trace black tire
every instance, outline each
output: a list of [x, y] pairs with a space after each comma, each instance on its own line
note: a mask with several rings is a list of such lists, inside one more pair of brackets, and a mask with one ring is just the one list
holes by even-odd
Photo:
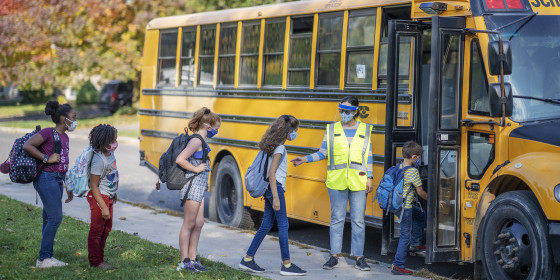
[[529, 191], [511, 191], [500, 195], [492, 202], [485, 216], [482, 231], [482, 261], [484, 272], [488, 280], [505, 280], [509, 279], [540, 280], [556, 279], [557, 273], [553, 261], [553, 257], [548, 236], [548, 227], [542, 211], [535, 196]]
[[254, 227], [254, 223], [249, 210], [244, 207], [243, 200], [243, 186], [239, 170], [235, 160], [232, 156], [228, 155], [223, 158], [218, 165], [215, 180], [215, 189], [212, 196], [214, 200], [212, 204], [215, 208], [218, 221], [223, 224], [234, 227], [248, 229]]

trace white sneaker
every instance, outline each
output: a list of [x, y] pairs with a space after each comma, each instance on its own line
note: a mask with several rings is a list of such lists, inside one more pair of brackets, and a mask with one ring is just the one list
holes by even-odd
[[42, 261], [38, 260], [37, 260], [36, 264], [36, 268], [43, 268], [60, 267], [67, 266], [68, 264], [59, 260], [58, 260], [53, 257], [54, 258], [47, 258]]

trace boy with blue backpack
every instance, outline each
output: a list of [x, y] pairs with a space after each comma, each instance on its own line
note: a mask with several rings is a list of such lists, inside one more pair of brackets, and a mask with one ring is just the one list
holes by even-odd
[[392, 274], [405, 275], [412, 274], [412, 272], [404, 267], [409, 248], [414, 251], [420, 251], [425, 250], [425, 245], [421, 245], [426, 217], [425, 212], [419, 207], [412, 204], [417, 195], [427, 200], [427, 194], [423, 189], [422, 184], [417, 167], [419, 165], [421, 156], [423, 152], [422, 147], [417, 143], [413, 141], [408, 141], [403, 146], [402, 152], [404, 160], [401, 167], [404, 171], [404, 175], [402, 188], [403, 200], [402, 211], [400, 223], [400, 236], [396, 254], [392, 266]]

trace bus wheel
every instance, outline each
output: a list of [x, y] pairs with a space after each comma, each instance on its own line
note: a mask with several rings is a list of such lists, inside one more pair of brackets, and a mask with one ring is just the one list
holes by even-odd
[[525, 279], [530, 280], [553, 279], [553, 259], [548, 236], [548, 226], [535, 196], [529, 191], [511, 191], [500, 195], [492, 202], [486, 214], [482, 232], [482, 259], [484, 271], [488, 279]]
[[244, 207], [243, 202], [243, 186], [239, 170], [234, 158], [229, 155], [223, 158], [218, 166], [215, 180], [215, 188], [214, 203], [219, 222], [232, 227], [248, 228], [252, 228], [254, 224], [250, 214], [249, 210]]

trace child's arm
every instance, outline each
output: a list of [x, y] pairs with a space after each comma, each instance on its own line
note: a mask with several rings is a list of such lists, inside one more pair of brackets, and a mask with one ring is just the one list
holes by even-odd
[[94, 198], [100, 207], [103, 219], [107, 220], [110, 219], [110, 214], [109, 209], [102, 197], [99, 188], [100, 175], [98, 175], [90, 174], [90, 190]]
[[427, 200], [428, 199], [427, 194], [423, 189], [422, 185], [416, 187], [417, 194], [425, 200]]
[[188, 162], [188, 158], [192, 156], [202, 145], [201, 139], [196, 138], [192, 138], [189, 142], [183, 151], [179, 155], [176, 160], [176, 163], [183, 168], [187, 170], [198, 174], [206, 169], [207, 167], [206, 163], [203, 163], [197, 166], [195, 166]]
[[269, 171], [269, 181], [273, 198], [273, 208], [276, 212], [280, 210], [280, 204], [277, 189], [277, 184], [275, 174], [280, 162], [281, 158], [282, 158], [282, 154], [278, 153], [273, 155], [273, 157], [271, 165]]

